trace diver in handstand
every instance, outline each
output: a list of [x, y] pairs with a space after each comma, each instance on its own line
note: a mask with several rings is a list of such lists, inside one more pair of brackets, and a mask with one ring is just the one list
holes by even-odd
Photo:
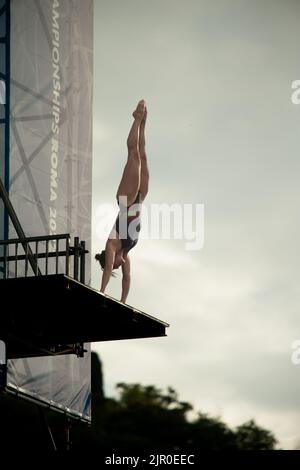
[[121, 302], [125, 303], [130, 289], [130, 263], [129, 252], [137, 243], [140, 230], [140, 221], [141, 205], [145, 198], [148, 192], [149, 176], [145, 146], [145, 127], [147, 116], [147, 109], [145, 101], [140, 100], [133, 114], [134, 120], [127, 139], [128, 157], [116, 195], [119, 207], [119, 212], [117, 218], [106, 243], [105, 249], [94, 257], [100, 262], [103, 272], [100, 291], [104, 293], [111, 276], [113, 270], [122, 267], [122, 287]]

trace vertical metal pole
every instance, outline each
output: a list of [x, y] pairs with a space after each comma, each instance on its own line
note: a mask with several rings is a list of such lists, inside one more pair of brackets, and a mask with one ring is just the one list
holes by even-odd
[[65, 438], [66, 450], [69, 451], [71, 450], [71, 441], [70, 437], [71, 425], [70, 419], [67, 418], [67, 422], [64, 430], [65, 434]]
[[7, 369], [6, 350], [6, 345], [4, 341], [0, 340], [0, 391], [5, 389], [7, 381]]
[[36, 277], [38, 274], [38, 241], [36, 241], [35, 246], [35, 264], [36, 262], [35, 269], [35, 273], [34, 273]]
[[[10, 180], [10, 82], [11, 78], [10, 69], [10, 26], [11, 22], [10, 13], [10, 0], [6, 0], [6, 42], [6, 46], [5, 51], [6, 55], [5, 60], [5, 168], [4, 183], [6, 191], [9, 192]], [[9, 233], [9, 220], [8, 211], [5, 206], [4, 217], [4, 239], [8, 239]]]
[[85, 241], [81, 241], [80, 245], [81, 249], [80, 258], [80, 282], [84, 284], [85, 282]]
[[4, 273], [3, 278], [6, 279], [7, 277], [7, 245], [4, 245]]
[[18, 276], [18, 241], [15, 245], [15, 278], [19, 277]]
[[45, 275], [48, 275], [48, 267], [49, 251], [49, 240], [46, 240], [46, 253], [45, 268]]
[[77, 280], [78, 280], [78, 276], [79, 260], [79, 237], [74, 237], [74, 279]]
[[7, 278], [9, 278], [9, 262], [10, 250], [10, 246], [8, 243], [6, 246], [8, 251], [7, 264]]
[[69, 236], [67, 236], [66, 241], [66, 275], [69, 276]]
[[56, 242], [56, 258], [55, 262], [56, 268], [56, 274], [58, 274], [58, 258], [59, 254], [58, 256], [59, 248], [59, 239], [57, 239]]
[[25, 245], [25, 277], [27, 277], [28, 273], [28, 242], [29, 244], [28, 240]]

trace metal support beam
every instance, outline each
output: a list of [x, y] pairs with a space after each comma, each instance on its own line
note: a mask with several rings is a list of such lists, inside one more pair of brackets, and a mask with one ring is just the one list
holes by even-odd
[[[20, 239], [25, 239], [26, 237], [22, 227], [15, 211], [11, 202], [8, 194], [0, 177], [0, 197], [3, 201], [6, 211], [10, 218], [12, 222], [17, 234]], [[22, 243], [25, 253], [28, 253], [28, 259], [30, 264], [33, 271], [39, 275], [42, 274], [37, 266], [37, 262], [28, 243]]]
[[50, 441], [50, 443], [52, 450], [57, 451], [57, 447], [55, 442], [53, 434], [49, 425], [48, 422], [46, 415], [43, 409], [39, 406], [38, 407], [38, 411], [42, 420], [44, 427]]

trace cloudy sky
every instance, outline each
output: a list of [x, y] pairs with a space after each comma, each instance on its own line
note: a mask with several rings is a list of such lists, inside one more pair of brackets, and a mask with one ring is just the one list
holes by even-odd
[[[291, 82], [300, 78], [299, 36], [300, 3], [295, 0], [153, 0], [94, 0], [94, 160], [93, 183], [93, 254], [103, 249], [105, 241], [101, 239], [101, 204], [115, 204], [115, 194], [126, 159], [126, 137], [132, 121], [131, 114], [139, 98], [146, 98], [148, 105], [147, 143], [151, 182], [144, 210], [150, 210], [152, 204], [204, 204], [204, 245], [201, 250], [187, 251], [185, 240], [141, 239], [132, 253], [132, 287], [126, 302], [171, 324], [167, 338], [124, 341], [92, 345], [103, 359], [106, 395], [113, 396], [116, 382], [154, 384], [162, 388], [171, 385], [178, 391], [180, 398], [191, 402], [197, 410], [219, 416], [232, 427], [252, 418], [260, 425], [273, 430], [284, 448], [293, 448], [300, 442], [300, 367], [291, 363], [292, 342], [300, 337], [299, 308], [299, 194], [300, 106], [291, 103]], [[121, 273], [109, 284], [107, 293], [119, 299], [121, 288]], [[98, 289], [101, 277], [99, 269], [94, 262], [92, 270], [92, 285]]]

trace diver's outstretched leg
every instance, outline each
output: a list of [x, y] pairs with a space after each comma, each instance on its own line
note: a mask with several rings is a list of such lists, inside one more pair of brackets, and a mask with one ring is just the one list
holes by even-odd
[[131, 205], [134, 201], [140, 187], [141, 175], [141, 161], [139, 147], [139, 141], [140, 127], [144, 116], [145, 108], [145, 101], [141, 100], [138, 104], [136, 109], [133, 113], [134, 121], [130, 130], [127, 141], [128, 153], [128, 158], [123, 173], [121, 181], [118, 188], [116, 196], [127, 196], [127, 206]]
[[145, 128], [147, 116], [147, 108], [145, 108], [144, 116], [141, 122], [139, 136], [139, 149], [141, 164], [141, 172], [140, 185], [139, 189], [141, 193], [142, 202], [144, 200], [148, 192], [149, 180], [149, 171], [147, 163], [147, 158], [145, 146]]

